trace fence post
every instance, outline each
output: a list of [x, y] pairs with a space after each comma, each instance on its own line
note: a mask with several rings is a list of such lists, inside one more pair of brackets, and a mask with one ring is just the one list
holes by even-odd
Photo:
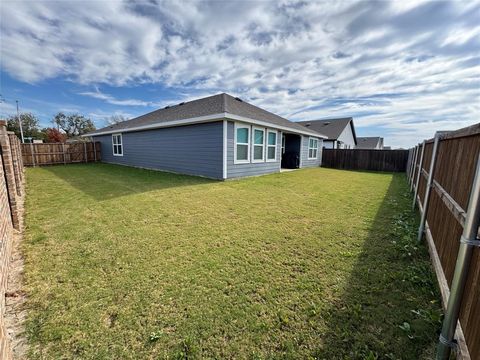
[[98, 161], [97, 160], [96, 151], [96, 145], [94, 140], [93, 142], [94, 157], [94, 162]]
[[35, 163], [34, 148], [32, 141], [30, 144], [31, 151], [32, 161], [33, 167], [35, 167]]
[[419, 163], [419, 168], [417, 176], [416, 183], [414, 186], [414, 196], [413, 201], [412, 208], [415, 209], [419, 183], [423, 165], [423, 161], [424, 153], [426, 145], [426, 141], [423, 141], [421, 153]]
[[407, 176], [408, 181], [410, 181], [411, 169], [412, 158], [413, 152], [413, 148], [412, 148], [410, 149], [409, 150], [407, 164], [406, 174]]
[[66, 144], [62, 143], [62, 148], [63, 154], [64, 166], [66, 163], [66, 158], [65, 145]]
[[418, 242], [421, 242], [425, 227], [428, 209], [430, 193], [431, 193], [433, 179], [437, 152], [440, 136], [440, 132], [436, 132], [435, 136], [432, 153], [431, 157], [430, 168], [427, 182], [425, 191], [425, 195], [423, 205], [423, 211], [420, 222], [418, 233], [418, 239], [417, 237]]
[[88, 162], [87, 155], [86, 142], [84, 142], [84, 151], [85, 163], [86, 163]]
[[418, 151], [419, 146], [417, 145], [415, 148], [415, 152], [413, 166], [411, 178], [410, 185], [410, 191], [414, 190], [413, 189], [414, 179], [415, 171], [417, 164], [416, 165], [417, 161]]
[[480, 247], [480, 241], [477, 236], [480, 223], [480, 156], [477, 161], [476, 171], [470, 194], [469, 202], [463, 232], [460, 238], [460, 244], [458, 252], [454, 274], [451, 286], [451, 291], [448, 299], [447, 306], [437, 350], [437, 360], [447, 360], [450, 356], [451, 348], [454, 347], [454, 335], [459, 317], [460, 309], [473, 253], [474, 247]]

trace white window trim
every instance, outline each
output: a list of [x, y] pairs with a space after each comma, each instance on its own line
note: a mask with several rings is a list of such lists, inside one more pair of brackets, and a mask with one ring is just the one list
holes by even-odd
[[[252, 126], [251, 137], [251, 162], [254, 163], [260, 163], [265, 162], [265, 145], [266, 139], [265, 135], [266, 133], [266, 129], [264, 128]], [[262, 145], [258, 144], [255, 144], [254, 139], [254, 134], [255, 130], [258, 130], [263, 132], [263, 141]], [[254, 152], [255, 146], [262, 146], [262, 159], [254, 159]]]
[[[314, 160], [318, 159], [319, 149], [319, 143], [318, 139], [313, 137], [309, 137], [308, 144], [308, 153], [307, 151], [308, 160]], [[310, 140], [315, 140], [317, 142], [316, 151], [316, 156], [314, 157], [310, 157], [310, 152], [311, 148], [313, 150], [316, 148], [314, 147], [310, 147]]]
[[[252, 134], [251, 126], [249, 125], [239, 123], [235, 122], [234, 131], [234, 164], [245, 164], [250, 163], [251, 138], [251, 132]], [[237, 129], [239, 129], [240, 128], [244, 128], [248, 129], [249, 133], [248, 134], [248, 142], [247, 144], [243, 143], [238, 143], [241, 145], [247, 145], [247, 160], [237, 160]]]
[[[278, 136], [278, 131], [269, 129], [267, 129], [266, 134], [267, 134], [266, 139], [266, 143], [265, 156], [266, 162], [276, 162], [277, 160], [277, 156]], [[271, 133], [275, 134], [275, 145], [270, 145], [268, 144], [269, 134]], [[268, 151], [269, 147], [273, 147], [275, 148], [274, 157], [273, 159], [269, 159], [268, 156]]]
[[[116, 134], [112, 134], [112, 152], [113, 156], [123, 156], [123, 137], [121, 133], [114, 133]], [[115, 154], [114, 145], [120, 145], [121, 147], [121, 153], [119, 154]], [[113, 142], [114, 137], [119, 137], [120, 141], [119, 144], [117, 141], [117, 144], [114, 144], [114, 140]]]

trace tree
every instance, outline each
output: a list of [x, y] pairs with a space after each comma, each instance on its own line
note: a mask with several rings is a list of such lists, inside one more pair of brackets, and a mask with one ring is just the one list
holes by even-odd
[[64, 131], [67, 137], [73, 137], [85, 134], [96, 129], [94, 124], [91, 120], [87, 118], [82, 115], [77, 114], [73, 114], [67, 115], [61, 112], [60, 112], [54, 117], [53, 121], [58, 127]]
[[[39, 121], [33, 114], [29, 113], [21, 113], [20, 116], [24, 138], [44, 139], [43, 138], [42, 134], [39, 128]], [[21, 136], [19, 124], [17, 117], [13, 115], [7, 118], [7, 130], [12, 131], [20, 138]]]
[[114, 125], [124, 121], [128, 120], [127, 117], [124, 116], [120, 114], [115, 114], [106, 119], [107, 125]]
[[66, 134], [62, 132], [55, 128], [46, 128], [41, 131], [45, 133], [45, 138], [46, 142], [51, 143], [62, 143], [66, 141]]

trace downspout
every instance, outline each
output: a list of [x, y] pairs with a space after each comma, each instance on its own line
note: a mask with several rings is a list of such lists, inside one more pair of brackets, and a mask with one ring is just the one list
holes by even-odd
[[449, 359], [452, 347], [455, 346], [454, 339], [454, 335], [458, 320], [463, 296], [468, 274], [474, 247], [480, 247], [480, 241], [478, 238], [478, 231], [480, 224], [480, 156], [477, 161], [476, 171], [470, 194], [469, 202], [463, 232], [460, 238], [460, 245], [458, 253], [454, 275], [451, 286], [451, 291], [448, 299], [447, 308], [445, 315], [437, 349], [436, 360], [445, 360]]
[[223, 180], [226, 180], [227, 178], [227, 142], [228, 123], [226, 119], [224, 119], [223, 122], [223, 140], [222, 161], [222, 176]]

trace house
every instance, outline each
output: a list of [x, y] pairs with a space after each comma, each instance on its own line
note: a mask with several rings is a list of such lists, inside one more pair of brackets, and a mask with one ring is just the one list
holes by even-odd
[[217, 179], [227, 179], [279, 172], [282, 167], [297, 168], [320, 166], [322, 155], [322, 140], [327, 137], [313, 129], [309, 129], [227, 94], [223, 93], [212, 96], [163, 108], [127, 121], [105, 127], [85, 135], [101, 143], [102, 161], [111, 163], [199, 176]]
[[384, 141], [385, 140], [381, 137], [358, 137], [357, 140], [357, 149], [375, 149], [379, 150], [384, 149], [383, 143]]
[[323, 143], [323, 148], [334, 149], [353, 149], [356, 147], [357, 141], [355, 130], [353, 122], [353, 118], [349, 117], [347, 118], [343, 118], [319, 120], [304, 121], [298, 122], [300, 124], [312, 130], [322, 133], [328, 137]]

